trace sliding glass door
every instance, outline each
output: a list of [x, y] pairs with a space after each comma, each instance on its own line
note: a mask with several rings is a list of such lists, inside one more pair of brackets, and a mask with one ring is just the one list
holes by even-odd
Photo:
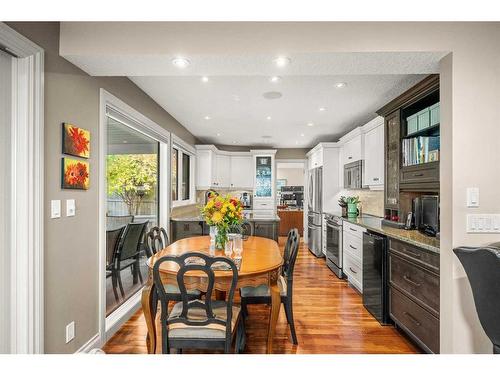
[[159, 225], [159, 206], [160, 202], [159, 181], [160, 142], [152, 137], [140, 131], [140, 126], [119, 115], [108, 114], [107, 119], [106, 189], [107, 197], [106, 228], [106, 317], [110, 314], [128, 299], [140, 290], [147, 280], [147, 253], [144, 242], [144, 235], [151, 227]]

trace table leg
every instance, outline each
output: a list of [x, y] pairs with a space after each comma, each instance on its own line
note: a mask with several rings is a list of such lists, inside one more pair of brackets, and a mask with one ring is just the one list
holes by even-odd
[[144, 314], [148, 332], [146, 338], [146, 343], [148, 351], [148, 354], [156, 354], [156, 326], [155, 322], [156, 308], [153, 308], [153, 297], [155, 292], [153, 283], [148, 282], [148, 284], [143, 288], [141, 301], [142, 305], [142, 309]]
[[281, 300], [279, 287], [277, 283], [277, 275], [271, 275], [270, 280], [271, 307], [271, 310], [269, 323], [267, 343], [267, 354], [272, 354], [272, 349], [274, 336], [279, 314], [281, 304]]

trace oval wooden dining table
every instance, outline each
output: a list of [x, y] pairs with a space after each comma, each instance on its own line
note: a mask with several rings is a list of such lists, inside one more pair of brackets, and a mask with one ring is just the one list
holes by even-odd
[[[268, 328], [267, 345], [267, 353], [272, 353], [273, 340], [281, 303], [280, 294], [278, 283], [279, 271], [283, 261], [277, 242], [266, 238], [250, 236], [247, 240], [243, 241], [243, 249], [241, 266], [238, 272], [238, 279], [237, 288], [267, 284], [270, 289], [272, 303]], [[210, 236], [199, 236], [179, 240], [160, 251], [148, 259], [148, 281], [142, 292], [142, 307], [146, 322], [148, 332], [146, 340], [149, 355], [156, 353], [156, 308], [153, 304], [154, 287], [152, 271], [156, 261], [163, 256], [170, 255], [180, 255], [187, 252], [200, 252], [209, 254]], [[215, 290], [222, 292], [226, 292], [230, 290], [231, 276], [229, 271], [215, 271]], [[178, 267], [171, 262], [164, 262], [160, 268], [162, 280], [172, 282], [176, 277]], [[188, 286], [202, 290], [206, 287], [206, 274], [200, 273], [190, 278]], [[215, 256], [224, 256], [223, 251], [217, 250]]]

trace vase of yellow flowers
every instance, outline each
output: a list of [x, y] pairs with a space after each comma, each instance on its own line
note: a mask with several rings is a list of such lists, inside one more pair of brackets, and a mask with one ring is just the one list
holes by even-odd
[[217, 249], [223, 249], [228, 239], [228, 233], [235, 228], [239, 227], [243, 220], [243, 207], [239, 199], [230, 196], [210, 195], [208, 201], [205, 206], [201, 208], [201, 213], [205, 221], [209, 226], [213, 226], [216, 228], [215, 233], [215, 245]]

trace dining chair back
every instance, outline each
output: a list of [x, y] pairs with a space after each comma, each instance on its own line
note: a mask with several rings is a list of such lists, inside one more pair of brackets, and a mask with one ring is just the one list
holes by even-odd
[[293, 274], [294, 268], [298, 253], [299, 247], [300, 237], [298, 229], [294, 228], [289, 231], [286, 244], [284, 250], [282, 271], [282, 275], [289, 281], [293, 281]]
[[249, 236], [253, 235], [252, 234], [252, 229], [251, 225], [248, 221], [244, 221], [241, 225], [241, 230], [242, 238], [245, 240], [247, 240]]
[[[153, 268], [153, 279], [161, 304], [162, 337], [163, 341], [164, 353], [168, 353], [170, 347], [199, 347], [201, 340], [206, 342], [202, 347], [210, 347], [210, 339], [206, 337], [195, 337], [191, 334], [188, 338], [178, 340], [169, 338], [169, 328], [181, 325], [185, 327], [201, 328], [207, 328], [214, 325], [220, 326], [225, 332], [223, 343], [225, 351], [229, 352], [231, 347], [234, 324], [233, 308], [234, 296], [238, 279], [238, 271], [234, 262], [230, 259], [223, 257], [211, 257], [199, 252], [189, 252], [178, 256], [165, 256], [157, 260]], [[214, 292], [215, 280], [215, 274], [212, 267], [216, 262], [218, 265], [225, 264], [228, 272], [230, 272], [231, 282], [226, 301], [216, 301]], [[206, 292], [204, 300], [199, 299], [191, 300], [185, 280], [186, 274], [194, 271], [206, 274]], [[172, 310], [169, 315], [167, 303], [169, 299], [165, 284], [170, 281], [179, 287], [181, 301]], [[161, 278], [160, 268], [164, 262], [175, 262], [179, 268], [176, 275], [176, 279], [166, 281]], [[222, 302], [225, 309], [224, 314], [219, 313]]]
[[475, 248], [469, 247], [460, 247], [453, 249], [464, 268], [471, 286], [476, 309], [481, 324], [486, 334], [492, 342], [494, 354], [500, 354], [500, 251], [500, 247], [492, 246]]
[[146, 235], [146, 248], [148, 252], [148, 256], [151, 256], [164, 248], [170, 244], [169, 239], [167, 233], [165, 229], [161, 227], [155, 226], [149, 230], [149, 231]]

